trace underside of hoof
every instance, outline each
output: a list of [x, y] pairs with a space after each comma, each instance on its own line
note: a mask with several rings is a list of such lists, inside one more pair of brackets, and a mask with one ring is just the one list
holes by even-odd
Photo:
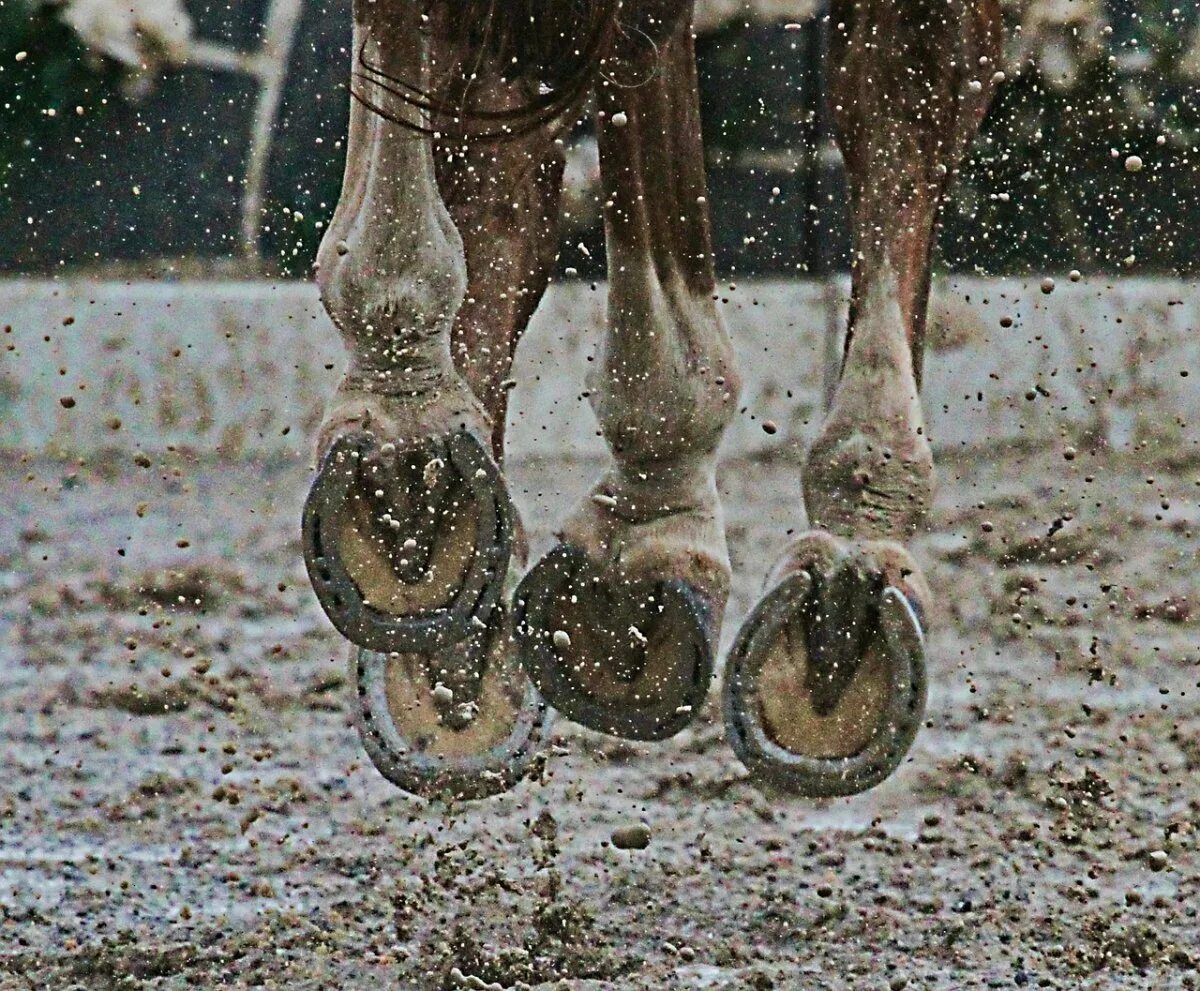
[[517, 663], [509, 627], [497, 611], [492, 626], [436, 654], [380, 653], [352, 647], [351, 657], [356, 695], [356, 719], [365, 750], [382, 775], [402, 790], [424, 798], [457, 801], [479, 799], [502, 793], [526, 775], [549, 731], [553, 716]]
[[543, 697], [562, 715], [593, 730], [633, 740], [654, 741], [669, 738], [690, 723], [704, 702], [713, 674], [714, 636], [711, 604], [694, 586], [680, 579], [629, 580], [592, 562], [582, 550], [561, 543], [534, 567], [519, 586], [515, 599], [515, 634], [521, 662]]
[[924, 639], [918, 615], [908, 597], [894, 586], [860, 578], [818, 576], [799, 570], [784, 579], [760, 601], [740, 630], [729, 659], [724, 686], [724, 712], [728, 737], [735, 752], [758, 782], [798, 796], [818, 798], [854, 795], [877, 785], [896, 769], [913, 743], [923, 716], [926, 694]]
[[325, 457], [305, 503], [302, 526], [305, 561], [317, 597], [335, 628], [354, 644], [375, 651], [433, 652], [461, 641], [487, 623], [501, 596], [512, 550], [515, 513], [498, 467], [478, 439], [465, 431], [402, 446], [358, 430], [336, 439]]

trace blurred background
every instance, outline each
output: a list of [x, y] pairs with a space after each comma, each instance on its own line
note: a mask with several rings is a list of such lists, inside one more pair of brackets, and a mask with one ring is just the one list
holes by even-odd
[[[135, 275], [305, 276], [336, 200], [342, 171], [351, 0], [244, 0], [228, 5], [199, 0], [5, 0], [0, 12], [0, 271], [45, 273], [66, 270]], [[1198, 262], [1187, 233], [1200, 227], [1200, 195], [1193, 177], [1200, 122], [1194, 86], [1200, 73], [1200, 17], [1194, 0], [1005, 0], [1009, 28], [1004, 85], [945, 218], [940, 265], [950, 272], [1009, 274], [1076, 268], [1086, 272], [1190, 273]], [[807, 273], [816, 260], [812, 204], [819, 169], [833, 231], [844, 231], [835, 154], [814, 154], [813, 123], [820, 77], [814, 71], [813, 0], [700, 0], [697, 17], [705, 131], [720, 268], [730, 273], [792, 275]], [[603, 257], [597, 213], [583, 209], [596, 178], [595, 153], [584, 126], [576, 136], [570, 178], [577, 229], [566, 231], [561, 265], [593, 273]], [[1150, 166], [1134, 176], [1119, 166], [1132, 153]], [[824, 246], [834, 259], [845, 259], [845, 236]]]

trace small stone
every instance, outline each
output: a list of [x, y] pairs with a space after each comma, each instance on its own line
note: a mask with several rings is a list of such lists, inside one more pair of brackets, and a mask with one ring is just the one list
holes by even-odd
[[639, 823], [632, 825], [621, 827], [613, 831], [610, 838], [613, 846], [620, 850], [643, 850], [648, 847], [652, 836], [650, 829], [644, 824]]
[[1156, 850], [1148, 853], [1148, 862], [1152, 871], [1161, 871], [1165, 869], [1169, 866], [1169, 859], [1167, 853], [1162, 850]]
[[454, 693], [450, 688], [439, 682], [434, 688], [431, 694], [434, 702], [440, 706], [448, 706], [452, 704], [454, 699]]
[[569, 634], [564, 629], [560, 629], [553, 632], [553, 644], [557, 650], [564, 651], [570, 648], [571, 644], [571, 640]]
[[1042, 293], [1048, 295], [1054, 291], [1055, 287], [1055, 282], [1053, 278], [1047, 277], [1040, 282], [1040, 288]]
[[620, 128], [627, 126], [628, 122], [628, 115], [623, 111], [618, 111], [612, 115], [611, 120], [613, 126]]
[[23, 50], [16, 53], [15, 58], [16, 62], [21, 62], [25, 61], [28, 57], [28, 52]]
[[1080, 281], [1082, 276], [1080, 271], [1076, 269], [1072, 269], [1069, 273], [1069, 278], [1071, 282], [1076, 283]]
[[777, 424], [772, 420], [763, 420], [762, 427], [763, 432], [769, 435], [774, 435], [778, 429]]
[[73, 409], [76, 405], [76, 401], [73, 397], [65, 396], [59, 399], [60, 405], [65, 409]]
[[986, 533], [990, 533], [994, 531], [995, 527], [993, 522], [989, 521], [983, 521], [981, 524], [981, 530]]
[[1075, 448], [1069, 446], [1063, 450], [1063, 456], [1066, 461], [1072, 461], [1077, 457], [1077, 452]]
[[1130, 155], [1125, 160], [1124, 166], [1126, 171], [1132, 173], [1136, 173], [1141, 171], [1143, 167], [1143, 161], [1138, 155]]

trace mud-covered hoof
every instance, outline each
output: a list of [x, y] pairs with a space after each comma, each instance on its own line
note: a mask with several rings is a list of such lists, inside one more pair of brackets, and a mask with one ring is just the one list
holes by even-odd
[[[786, 578], [761, 600], [740, 630], [728, 662], [723, 698], [727, 735], [736, 754], [759, 782], [805, 798], [854, 795], [880, 783], [896, 769], [913, 743], [923, 715], [926, 696], [924, 638], [918, 617], [906, 596], [895, 587], [862, 585], [852, 592], [861, 598], [857, 603], [845, 603], [859, 628], [843, 631], [840, 638], [827, 628], [828, 605], [808, 572], [800, 571]], [[847, 660], [847, 645], [858, 655]]]
[[670, 738], [690, 723], [704, 702], [713, 675], [713, 611], [704, 597], [690, 584], [679, 579], [625, 581], [598, 567], [578, 548], [560, 544], [534, 567], [519, 586], [515, 598], [515, 633], [520, 660], [544, 699], [562, 715], [592, 730], [634, 740], [652, 741]]
[[460, 801], [485, 798], [506, 791], [526, 775], [549, 731], [553, 716], [517, 662], [510, 631], [497, 612], [493, 626], [434, 655], [381, 653], [351, 647], [351, 658], [356, 697], [355, 713], [360, 735], [369, 757], [383, 776], [402, 790], [424, 798]]
[[498, 467], [474, 435], [462, 431], [399, 448], [363, 431], [344, 435], [331, 446], [306, 499], [302, 527], [305, 561], [317, 598], [336, 629], [354, 644], [375, 651], [431, 652], [459, 642], [488, 620], [501, 596], [512, 550], [515, 513]]

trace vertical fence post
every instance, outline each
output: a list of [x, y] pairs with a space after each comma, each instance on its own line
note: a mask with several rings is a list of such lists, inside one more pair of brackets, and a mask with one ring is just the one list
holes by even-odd
[[816, 7], [808, 36], [808, 53], [812, 119], [812, 145], [809, 162], [809, 231], [813, 232], [812, 273], [822, 282], [823, 308], [825, 321], [822, 355], [824, 407], [827, 411], [830, 406], [841, 371], [844, 333], [841, 316], [841, 293], [838, 280], [834, 220], [831, 197], [832, 180], [839, 158], [833, 139], [828, 100], [828, 60], [830, 17], [830, 0], [823, 0]]
[[259, 233], [265, 201], [267, 168], [269, 163], [274, 126], [282, 99], [287, 70], [302, 10], [302, 0], [271, 0], [264, 22], [262, 45], [257, 60], [260, 89], [253, 119], [243, 192], [241, 222], [243, 253], [248, 259], [259, 259]]

